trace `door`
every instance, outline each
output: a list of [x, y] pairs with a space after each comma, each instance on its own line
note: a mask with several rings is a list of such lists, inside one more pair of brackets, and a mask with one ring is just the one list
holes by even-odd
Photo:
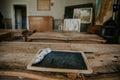
[[26, 20], [27, 13], [26, 15], [26, 5], [14, 5], [15, 15], [15, 29], [27, 29], [26, 22], [27, 18]]

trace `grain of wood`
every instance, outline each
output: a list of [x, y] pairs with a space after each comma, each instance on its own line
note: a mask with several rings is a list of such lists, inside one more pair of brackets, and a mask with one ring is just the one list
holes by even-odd
[[[120, 72], [120, 45], [112, 44], [88, 44], [70, 43], [51, 43], [33, 42], [1, 42], [0, 45], [0, 70], [13, 70], [15, 69], [20, 70], [25, 70], [26, 73], [26, 67], [30, 61], [32, 59], [39, 49], [48, 48], [48, 47], [52, 49], [53, 50], [64, 50], [77, 51], [81, 51], [85, 52], [86, 57], [87, 57], [90, 64], [93, 70], [93, 72], [94, 73], [90, 74], [94, 76], [92, 77], [96, 77], [93, 75], [97, 75], [101, 77], [99, 80], [104, 80], [99, 74], [109, 73], [113, 73]], [[109, 77], [105, 79], [106, 80], [119, 80], [119, 76], [115, 76], [118, 78], [116, 79], [113, 75], [114, 79], [110, 79]], [[96, 80], [95, 78], [90, 78], [90, 80]], [[41, 72], [35, 72], [38, 74]], [[68, 80], [64, 78], [63, 78], [63, 80]], [[30, 73], [32, 72], [34, 71], [30, 71]], [[0, 71], [1, 73], [2, 75], [2, 72]], [[59, 78], [58, 80], [60, 80]], [[51, 78], [51, 75], [50, 76]]]

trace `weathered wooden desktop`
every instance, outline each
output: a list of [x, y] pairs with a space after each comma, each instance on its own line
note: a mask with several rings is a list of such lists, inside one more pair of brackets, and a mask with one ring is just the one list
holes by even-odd
[[48, 48], [48, 47], [52, 49], [53, 50], [61, 50], [78, 51], [83, 51], [85, 54], [91, 67], [92, 67], [93, 72], [91, 75], [101, 74], [108, 73], [113, 73], [120, 72], [120, 45], [111, 44], [113, 45], [107, 44], [88, 44], [70, 43], [50, 43], [32, 42], [1, 42], [0, 45], [0, 76], [16, 76], [22, 78], [29, 78], [29, 80], [37, 79], [38, 80], [69, 80], [72, 78], [73, 80], [73, 75], [72, 75], [69, 77], [61, 77], [57, 75], [55, 75], [51, 73], [44, 72], [32, 71], [27, 70], [26, 67], [34, 56], [39, 49]]
[[80, 33], [76, 32], [67, 32], [57, 31], [53, 31], [51, 32], [38, 32], [34, 33], [31, 35], [27, 37], [28, 42], [29, 41], [36, 42], [41, 42], [39, 41], [44, 42], [59, 42], [74, 43], [105, 43], [106, 41], [101, 37], [95, 34]]
[[3, 41], [7, 40], [11, 40], [11, 36], [12, 36], [10, 32], [7, 31], [7, 32], [0, 31], [0, 41], [1, 41], [5, 40]]
[[0, 29], [0, 41], [11, 41], [13, 37], [17, 37], [15, 36], [20, 37], [22, 38], [23, 37], [22, 32], [27, 30], [23, 29]]
[[0, 29], [0, 32], [11, 32], [13, 36], [14, 35], [18, 35], [21, 36], [23, 31], [26, 31], [26, 29]]

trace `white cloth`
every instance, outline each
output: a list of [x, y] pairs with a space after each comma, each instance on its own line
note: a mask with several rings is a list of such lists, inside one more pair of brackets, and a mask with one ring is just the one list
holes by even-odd
[[41, 62], [47, 54], [51, 52], [51, 49], [50, 48], [46, 48], [44, 49], [40, 52], [41, 53], [37, 55], [34, 60], [33, 63], [34, 64]]

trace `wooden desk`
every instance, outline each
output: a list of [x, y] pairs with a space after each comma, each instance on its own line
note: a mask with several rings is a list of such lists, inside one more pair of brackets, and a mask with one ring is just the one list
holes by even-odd
[[22, 32], [26, 30], [27, 29], [0, 29], [0, 32], [9, 32], [13, 35], [11, 36], [22, 36]]
[[[26, 67], [34, 56], [39, 49], [42, 49], [48, 47], [52, 49], [53, 50], [64, 50], [79, 51], [83, 51], [87, 57], [90, 64], [93, 70], [93, 74], [90, 75], [95, 75], [101, 73], [105, 73], [120, 72], [120, 45], [98, 44], [91, 44], [67, 43], [50, 43], [32, 42], [3, 42], [1, 43], [0, 44], [0, 75], [15, 76], [20, 76], [29, 78], [33, 79], [46, 80], [69, 80], [70, 78], [64, 76], [61, 77], [57, 75], [53, 75], [52, 73], [43, 72], [39, 72], [31, 71], [26, 70]], [[73, 77], [72, 75], [71, 78]]]
[[11, 34], [8, 30], [7, 32], [0, 31], [0, 41], [10, 41], [11, 39]]
[[42, 41], [43, 42], [59, 42], [74, 43], [105, 43], [106, 41], [101, 37], [95, 34], [80, 33], [76, 32], [37, 32], [29, 36], [28, 37], [28, 41], [38, 42]]
[[23, 31], [27, 31], [24, 29], [0, 29], [0, 38], [1, 40], [0, 41], [12, 41], [15, 37], [19, 37], [24, 39], [24, 38], [22, 34]]

